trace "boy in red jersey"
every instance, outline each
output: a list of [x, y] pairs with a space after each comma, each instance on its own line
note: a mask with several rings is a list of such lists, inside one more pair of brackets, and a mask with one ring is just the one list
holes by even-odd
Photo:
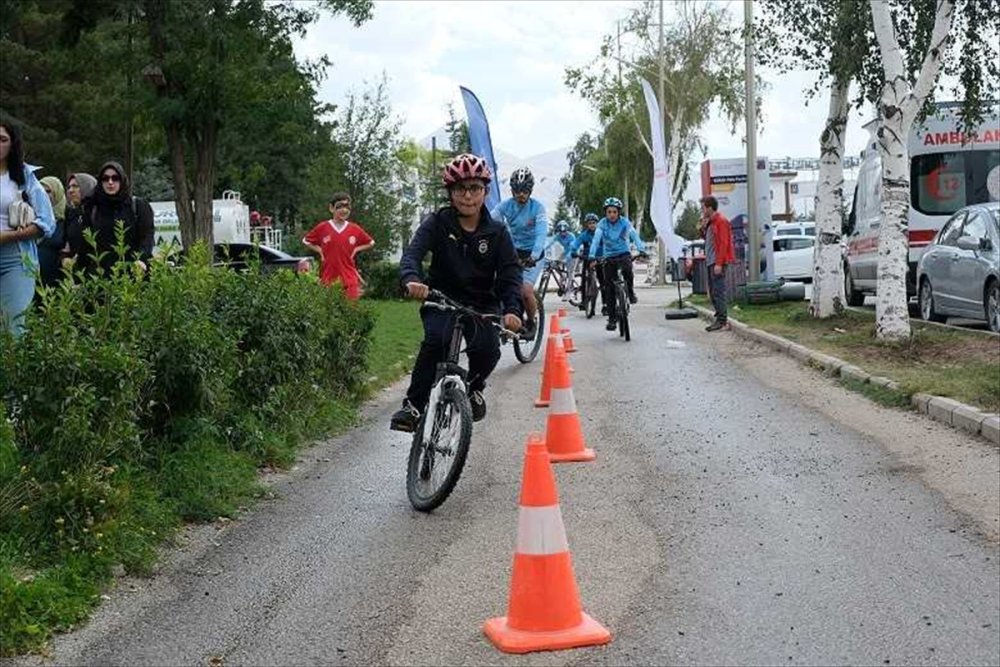
[[330, 198], [329, 209], [333, 217], [317, 224], [302, 240], [306, 246], [321, 257], [320, 282], [328, 286], [338, 279], [342, 284], [347, 297], [352, 300], [357, 300], [360, 296], [361, 279], [354, 260], [355, 254], [374, 247], [374, 240], [356, 223], [348, 220], [351, 206], [350, 194], [344, 192], [337, 192]]

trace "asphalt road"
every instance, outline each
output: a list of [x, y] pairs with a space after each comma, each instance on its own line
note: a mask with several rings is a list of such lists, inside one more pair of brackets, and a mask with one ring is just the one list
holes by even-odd
[[236, 521], [191, 529], [153, 579], [124, 579], [88, 625], [55, 641], [50, 659], [22, 658], [20, 664], [111, 665], [256, 665], [855, 664], [1000, 665], [1000, 576], [998, 538], [1000, 456], [996, 448], [915, 415], [882, 409], [777, 355], [724, 334], [704, 335], [700, 321], [666, 323], [658, 306], [668, 295], [645, 289], [633, 314], [634, 340], [628, 344], [575, 314], [568, 321], [581, 352], [573, 355], [575, 392], [588, 442], [598, 453], [597, 462], [557, 467], [561, 504], [585, 609], [614, 633], [609, 647], [515, 657], [497, 653], [481, 634], [482, 621], [505, 611], [515, 533], [522, 450], [528, 432], [544, 428], [544, 411], [532, 408], [541, 363], [519, 366], [508, 348], [488, 392], [489, 417], [475, 428], [473, 447], [464, 475], [451, 499], [433, 515], [416, 514], [408, 506], [404, 483], [408, 439], [386, 429], [403, 387], [394, 387], [368, 406], [364, 426], [305, 452], [294, 470], [270, 479], [275, 496]]

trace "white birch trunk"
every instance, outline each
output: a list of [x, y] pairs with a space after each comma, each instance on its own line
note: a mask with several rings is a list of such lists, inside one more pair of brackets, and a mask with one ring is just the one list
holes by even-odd
[[841, 313], [844, 309], [843, 259], [841, 249], [843, 217], [843, 154], [849, 107], [850, 80], [841, 82], [834, 80], [831, 84], [830, 102], [827, 122], [821, 137], [821, 153], [818, 190], [815, 202], [817, 231], [814, 259], [812, 300], [810, 310], [815, 318], [827, 318]]
[[913, 122], [936, 82], [953, 19], [955, 0], [937, 0], [935, 21], [928, 51], [924, 58], [916, 81], [912, 88], [907, 80], [900, 47], [892, 22], [888, 4], [885, 0], [871, 0], [873, 25], [880, 49], [885, 79], [879, 109], [880, 126], [877, 133], [880, 157], [882, 161], [881, 224], [879, 236], [876, 313], [876, 337], [883, 340], [904, 340], [910, 337], [906, 283], [908, 264], [908, 244], [907, 221], [910, 195], [908, 138]]

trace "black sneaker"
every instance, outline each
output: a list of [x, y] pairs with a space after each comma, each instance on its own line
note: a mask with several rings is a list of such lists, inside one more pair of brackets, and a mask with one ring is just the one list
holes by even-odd
[[524, 340], [533, 340], [537, 331], [537, 327], [535, 321], [531, 320], [526, 320], [520, 331], [521, 338]]
[[411, 433], [415, 431], [419, 422], [420, 416], [420, 411], [416, 409], [408, 399], [404, 400], [401, 408], [392, 415], [389, 429], [402, 432]]
[[730, 331], [730, 327], [727, 321], [717, 320], [705, 328], [706, 332], [713, 332], [723, 330]]
[[472, 390], [469, 395], [472, 413], [472, 418], [475, 423], [485, 418], [487, 410], [486, 403], [481, 391], [476, 390]]
[[605, 327], [607, 331], [614, 331], [617, 327], [617, 321], [613, 318], [609, 318], [609, 319]]

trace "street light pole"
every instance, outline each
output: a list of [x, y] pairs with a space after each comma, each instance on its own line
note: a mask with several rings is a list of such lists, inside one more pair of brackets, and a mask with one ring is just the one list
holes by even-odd
[[749, 230], [749, 270], [751, 282], [758, 282], [760, 278], [760, 228], [761, 222], [758, 218], [758, 211], [756, 173], [757, 154], [756, 149], [756, 114], [754, 68], [754, 48], [752, 31], [753, 13], [753, 0], [744, 0], [745, 28], [745, 47], [746, 59], [745, 63], [746, 91], [746, 163], [747, 185], [747, 223]]

